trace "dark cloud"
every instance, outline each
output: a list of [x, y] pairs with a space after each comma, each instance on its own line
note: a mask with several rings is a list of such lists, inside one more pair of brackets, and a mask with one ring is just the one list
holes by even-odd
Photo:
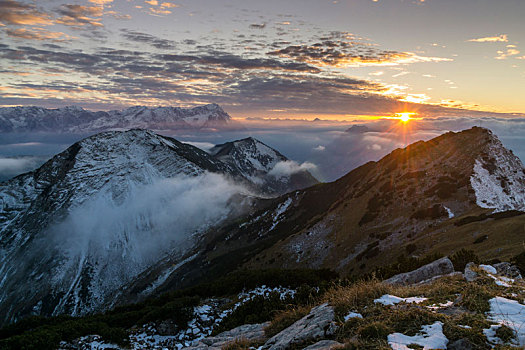
[[[410, 52], [387, 51], [379, 49], [371, 44], [359, 41], [351, 33], [339, 32], [332, 32], [329, 36], [321, 37], [318, 41], [308, 45], [307, 44], [289, 45], [283, 48], [268, 52], [268, 55], [291, 59], [296, 61], [303, 62], [318, 66], [336, 66], [383, 65], [395, 65], [403, 63], [409, 63], [435, 61], [445, 61], [450, 59], [432, 57], [420, 56]], [[281, 47], [280, 43], [274, 42], [273, 47]]]
[[145, 33], [135, 31], [126, 29], [123, 29], [121, 35], [128, 40], [136, 42], [145, 43], [159, 49], [171, 49], [175, 48], [175, 41], [159, 38], [155, 36]]
[[266, 27], [266, 23], [256, 24], [258, 23], [252, 23], [254, 24], [250, 24], [250, 28], [257, 29], [264, 29]]

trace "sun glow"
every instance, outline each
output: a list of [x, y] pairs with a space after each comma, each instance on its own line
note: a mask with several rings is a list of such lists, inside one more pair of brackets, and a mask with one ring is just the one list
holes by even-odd
[[396, 118], [400, 120], [405, 123], [406, 123], [413, 118], [411, 117], [417, 113], [411, 112], [403, 112], [399, 113], [395, 113]]

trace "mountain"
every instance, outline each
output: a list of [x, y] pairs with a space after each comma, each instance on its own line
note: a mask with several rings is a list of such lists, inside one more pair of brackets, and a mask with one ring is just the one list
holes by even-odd
[[[113, 301], [121, 287], [132, 282], [142, 272], [166, 259], [179, 262], [185, 260], [204, 237], [208, 229], [257, 207], [255, 192], [267, 196], [265, 180], [254, 177], [249, 178], [235, 166], [188, 144], [144, 130], [104, 132], [87, 138], [73, 145], [47, 162], [35, 171], [21, 175], [0, 184], [0, 320], [10, 322], [22, 315], [31, 313], [46, 315], [65, 313], [76, 315], [104, 308]], [[250, 154], [256, 158], [264, 157], [270, 164], [288, 160], [280, 155], [276, 159], [277, 152], [266, 146], [264, 156], [256, 151]], [[290, 180], [278, 188], [285, 191]], [[171, 265], [159, 278], [170, 271]], [[265, 177], [264, 171], [257, 175]]]
[[264, 182], [264, 191], [270, 193], [284, 193], [292, 190], [304, 188], [314, 185], [318, 182], [307, 170], [300, 168], [298, 164], [288, 159], [276, 150], [253, 138], [249, 137], [244, 139], [217, 145], [209, 151], [216, 158], [229, 165], [238, 171], [245, 177], [256, 183]]
[[2, 220], [0, 266], [0, 311], [3, 320], [10, 321], [29, 313], [47, 315], [62, 313], [80, 314], [138, 301], [170, 291], [212, 280], [236, 270], [278, 268], [329, 268], [343, 275], [358, 276], [412, 255], [421, 256], [434, 253], [450, 254], [461, 248], [474, 249], [482, 259], [506, 259], [521, 252], [525, 217], [525, 171], [521, 162], [488, 130], [477, 127], [457, 133], [450, 132], [426, 142], [421, 141], [394, 151], [377, 162], [366, 163], [335, 182], [318, 184], [273, 198], [254, 198], [252, 189], [261, 184], [258, 178], [250, 178], [251, 171], [263, 171], [268, 164], [278, 164], [284, 160], [255, 140], [247, 139], [218, 146], [209, 154], [175, 140], [140, 130], [99, 134], [74, 145], [33, 173], [22, 175], [1, 185]]
[[189, 109], [174, 107], [159, 107], [153, 108], [142, 106], [137, 106], [122, 110], [92, 112], [75, 106], [71, 106], [57, 109], [49, 109], [38, 107], [14, 107], [0, 108], [0, 133], [19, 133], [34, 132], [89, 133], [113, 130], [119, 130], [137, 128], [159, 130], [169, 130], [190, 129], [201, 130], [224, 129], [238, 129], [243, 127], [233, 121], [229, 115], [217, 104], [210, 104]]
[[[361, 275], [377, 267], [391, 264], [410, 255], [420, 256], [435, 253], [450, 254], [461, 248], [473, 249], [483, 258], [508, 258], [521, 252], [525, 214], [525, 171], [521, 162], [512, 152], [506, 149], [491, 131], [477, 127], [457, 133], [450, 132], [426, 142], [420, 141], [402, 149], [398, 149], [376, 162], [369, 162], [354, 170], [335, 182], [319, 184], [263, 203], [259, 211], [218, 228], [203, 243], [198, 256], [191, 261], [178, 267], [157, 289], [161, 292], [209, 279], [235, 269], [298, 268], [331, 268], [343, 275]], [[136, 301], [132, 296], [150, 283], [152, 275], [144, 274], [123, 295], [123, 302]]]

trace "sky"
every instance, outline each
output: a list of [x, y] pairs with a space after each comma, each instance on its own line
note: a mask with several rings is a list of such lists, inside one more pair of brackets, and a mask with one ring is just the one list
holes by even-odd
[[93, 110], [118, 109], [134, 105], [189, 107], [209, 103], [218, 103], [235, 118], [282, 118], [360, 120], [406, 111], [417, 112], [419, 117], [483, 117], [516, 118], [525, 116], [525, 21], [525, 1], [521, 0], [224, 0], [44, 0], [0, 0], [0, 106], [35, 105], [53, 108], [75, 104]]

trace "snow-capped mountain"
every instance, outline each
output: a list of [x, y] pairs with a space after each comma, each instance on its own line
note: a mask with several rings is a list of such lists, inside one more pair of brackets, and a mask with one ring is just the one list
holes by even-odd
[[255, 183], [260, 183], [266, 192], [271, 193], [284, 193], [292, 190], [305, 188], [313, 185], [318, 182], [308, 171], [307, 169], [288, 159], [276, 150], [253, 138], [249, 137], [244, 139], [217, 145], [209, 151], [216, 158], [229, 165], [240, 172], [243, 176]]
[[[417, 142], [403, 149], [398, 149], [376, 162], [369, 162], [357, 168], [335, 182], [321, 184], [293, 192], [268, 202], [259, 211], [216, 230], [215, 235], [192, 261], [181, 266], [157, 289], [165, 291], [187, 285], [189, 281], [205, 278], [235, 269], [296, 268], [326, 268], [333, 269], [344, 275], [357, 275], [365, 273], [379, 266], [389, 265], [410, 254], [421, 256], [434, 253], [451, 254], [462, 248], [474, 250], [481, 256], [503, 259], [521, 253], [525, 215], [525, 170], [521, 161], [488, 130], [476, 127], [457, 133], [450, 132], [426, 142]], [[135, 282], [133, 291], [140, 290], [141, 283]], [[134, 301], [128, 291], [126, 301]]]
[[210, 104], [189, 109], [174, 107], [158, 107], [154, 108], [142, 106], [137, 106], [122, 110], [104, 111], [93, 112], [74, 106], [55, 109], [49, 109], [38, 107], [14, 107], [0, 108], [0, 132], [9, 133], [43, 132], [86, 133], [137, 128], [160, 130], [198, 129], [202, 130], [221, 129], [237, 129], [242, 127], [233, 121], [229, 115], [217, 104]]
[[[160, 284], [178, 266], [191, 260], [207, 230], [250, 210], [255, 199], [253, 193], [268, 194], [264, 178], [272, 168], [261, 172], [255, 181], [235, 166], [195, 147], [145, 130], [136, 129], [127, 131], [110, 131], [91, 136], [73, 145], [47, 162], [36, 171], [21, 175], [0, 184], [0, 322], [10, 322], [22, 315], [32, 314], [53, 315], [64, 313], [76, 315], [102, 309], [115, 302], [120, 288], [131, 283], [143, 272], [167, 260], [175, 262], [158, 273], [156, 283]], [[273, 159], [277, 152], [266, 146], [263, 155], [261, 150], [250, 153], [256, 159], [266, 158], [268, 165], [288, 160], [283, 156]], [[140, 295], [146, 296], [155, 290], [154, 283]], [[279, 188], [285, 192], [290, 181]], [[236, 159], [240, 162], [243, 155], [237, 154]]]

